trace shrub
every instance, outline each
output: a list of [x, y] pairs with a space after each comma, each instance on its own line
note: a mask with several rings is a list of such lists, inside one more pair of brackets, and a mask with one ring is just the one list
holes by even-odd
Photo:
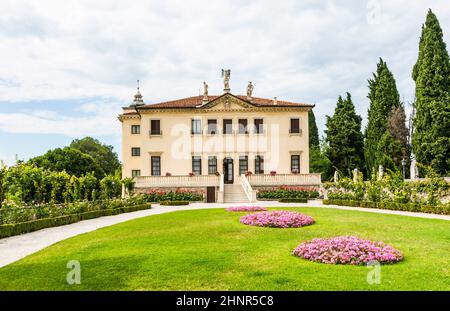
[[319, 197], [319, 191], [314, 191], [308, 190], [304, 187], [292, 186], [281, 186], [274, 189], [266, 189], [258, 191], [257, 196], [258, 199], [267, 200], [277, 200], [283, 198], [301, 198], [310, 199]]
[[239, 206], [237, 207], [231, 207], [226, 209], [226, 211], [233, 212], [250, 212], [263, 211], [267, 211], [267, 209], [263, 207], [257, 206]]
[[106, 216], [107, 216], [130, 212], [152, 208], [150, 204], [146, 203], [146, 204], [119, 207], [119, 208], [100, 210], [96, 210], [75, 214], [61, 216], [50, 218], [45, 218], [24, 222], [0, 225], [0, 238], [2, 238], [35, 231], [46, 228], [65, 225], [77, 222], [83, 220]]
[[247, 215], [240, 218], [240, 222], [247, 225], [263, 227], [286, 228], [296, 228], [305, 226], [310, 225], [314, 223], [314, 219], [312, 217], [295, 212], [289, 211], [271, 211], [269, 212], [263, 212], [252, 214]]
[[306, 203], [309, 201], [305, 198], [282, 198], [278, 200], [278, 202], [283, 203]]
[[160, 205], [165, 206], [176, 206], [189, 205], [189, 201], [162, 201], [161, 200]]
[[416, 212], [430, 213], [439, 214], [450, 215], [450, 204], [440, 205], [435, 206], [431, 205], [415, 203], [402, 203], [390, 201], [375, 202], [367, 201], [338, 200], [332, 199], [322, 201], [324, 205], [331, 205], [348, 206], [355, 207], [374, 208], [403, 211]]
[[177, 189], [176, 191], [167, 191], [151, 190], [144, 194], [145, 200], [148, 202], [172, 201], [203, 201], [203, 193], [197, 191]]
[[331, 264], [343, 264], [360, 265], [368, 263], [372, 261], [377, 261], [382, 264], [391, 264], [403, 260], [403, 254], [391, 246], [381, 242], [373, 242], [369, 240], [365, 240], [352, 236], [341, 236], [328, 239], [315, 239], [302, 243], [293, 251], [293, 255], [312, 261], [317, 262]]
[[98, 201], [86, 201], [72, 202], [65, 204], [40, 204], [29, 206], [22, 206], [12, 202], [4, 203], [0, 211], [0, 224], [11, 224], [25, 222], [45, 218], [51, 218], [99, 210], [113, 209], [141, 205], [147, 203], [142, 196], [135, 196], [124, 199], [118, 199]]

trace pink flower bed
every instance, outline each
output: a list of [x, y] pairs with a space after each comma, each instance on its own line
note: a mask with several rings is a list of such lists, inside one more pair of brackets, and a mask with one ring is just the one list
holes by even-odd
[[305, 226], [310, 225], [314, 223], [314, 219], [312, 217], [295, 212], [289, 211], [271, 211], [269, 212], [264, 212], [252, 214], [247, 215], [240, 218], [240, 222], [247, 225], [265, 227], [288, 228], [296, 228]]
[[227, 211], [232, 212], [250, 212], [263, 211], [267, 211], [267, 209], [263, 207], [257, 206], [239, 206], [237, 207], [231, 207], [226, 209]]
[[378, 261], [380, 264], [385, 263], [385, 264], [394, 263], [403, 260], [402, 253], [391, 246], [382, 242], [374, 242], [356, 237], [352, 236], [341, 236], [328, 239], [316, 239], [300, 244], [293, 252], [293, 254], [300, 257], [311, 261], [332, 264], [344, 264], [359, 265], [367, 263], [371, 261]]

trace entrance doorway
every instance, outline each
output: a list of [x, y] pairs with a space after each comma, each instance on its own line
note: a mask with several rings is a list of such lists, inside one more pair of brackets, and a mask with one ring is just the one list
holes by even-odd
[[215, 187], [207, 187], [207, 203], [215, 203], [216, 201], [215, 197], [216, 191]]
[[225, 184], [233, 184], [234, 182], [234, 170], [233, 159], [231, 158], [225, 158], [223, 163], [224, 181]]

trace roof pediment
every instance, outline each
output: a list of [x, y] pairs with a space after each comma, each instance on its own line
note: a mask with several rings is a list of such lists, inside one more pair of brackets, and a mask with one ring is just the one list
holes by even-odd
[[201, 109], [224, 110], [246, 110], [255, 108], [255, 106], [248, 101], [242, 99], [230, 93], [226, 93], [204, 104], [195, 107]]

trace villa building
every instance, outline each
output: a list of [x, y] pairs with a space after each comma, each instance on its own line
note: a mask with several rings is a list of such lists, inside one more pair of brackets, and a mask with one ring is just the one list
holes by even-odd
[[132, 104], [123, 108], [123, 113], [118, 117], [122, 124], [122, 141], [123, 177], [134, 177], [136, 191], [144, 191], [151, 188], [198, 188], [204, 191], [207, 202], [252, 202], [256, 200], [256, 190], [262, 187], [287, 186], [316, 186], [320, 184], [320, 174], [309, 174], [308, 112], [315, 106], [309, 104], [253, 97], [253, 84], [249, 82], [246, 95], [235, 95], [230, 92], [229, 83], [230, 70], [224, 72], [224, 92], [220, 95], [208, 95], [208, 86], [205, 82], [203, 95], [153, 104], [144, 104], [139, 88]]

